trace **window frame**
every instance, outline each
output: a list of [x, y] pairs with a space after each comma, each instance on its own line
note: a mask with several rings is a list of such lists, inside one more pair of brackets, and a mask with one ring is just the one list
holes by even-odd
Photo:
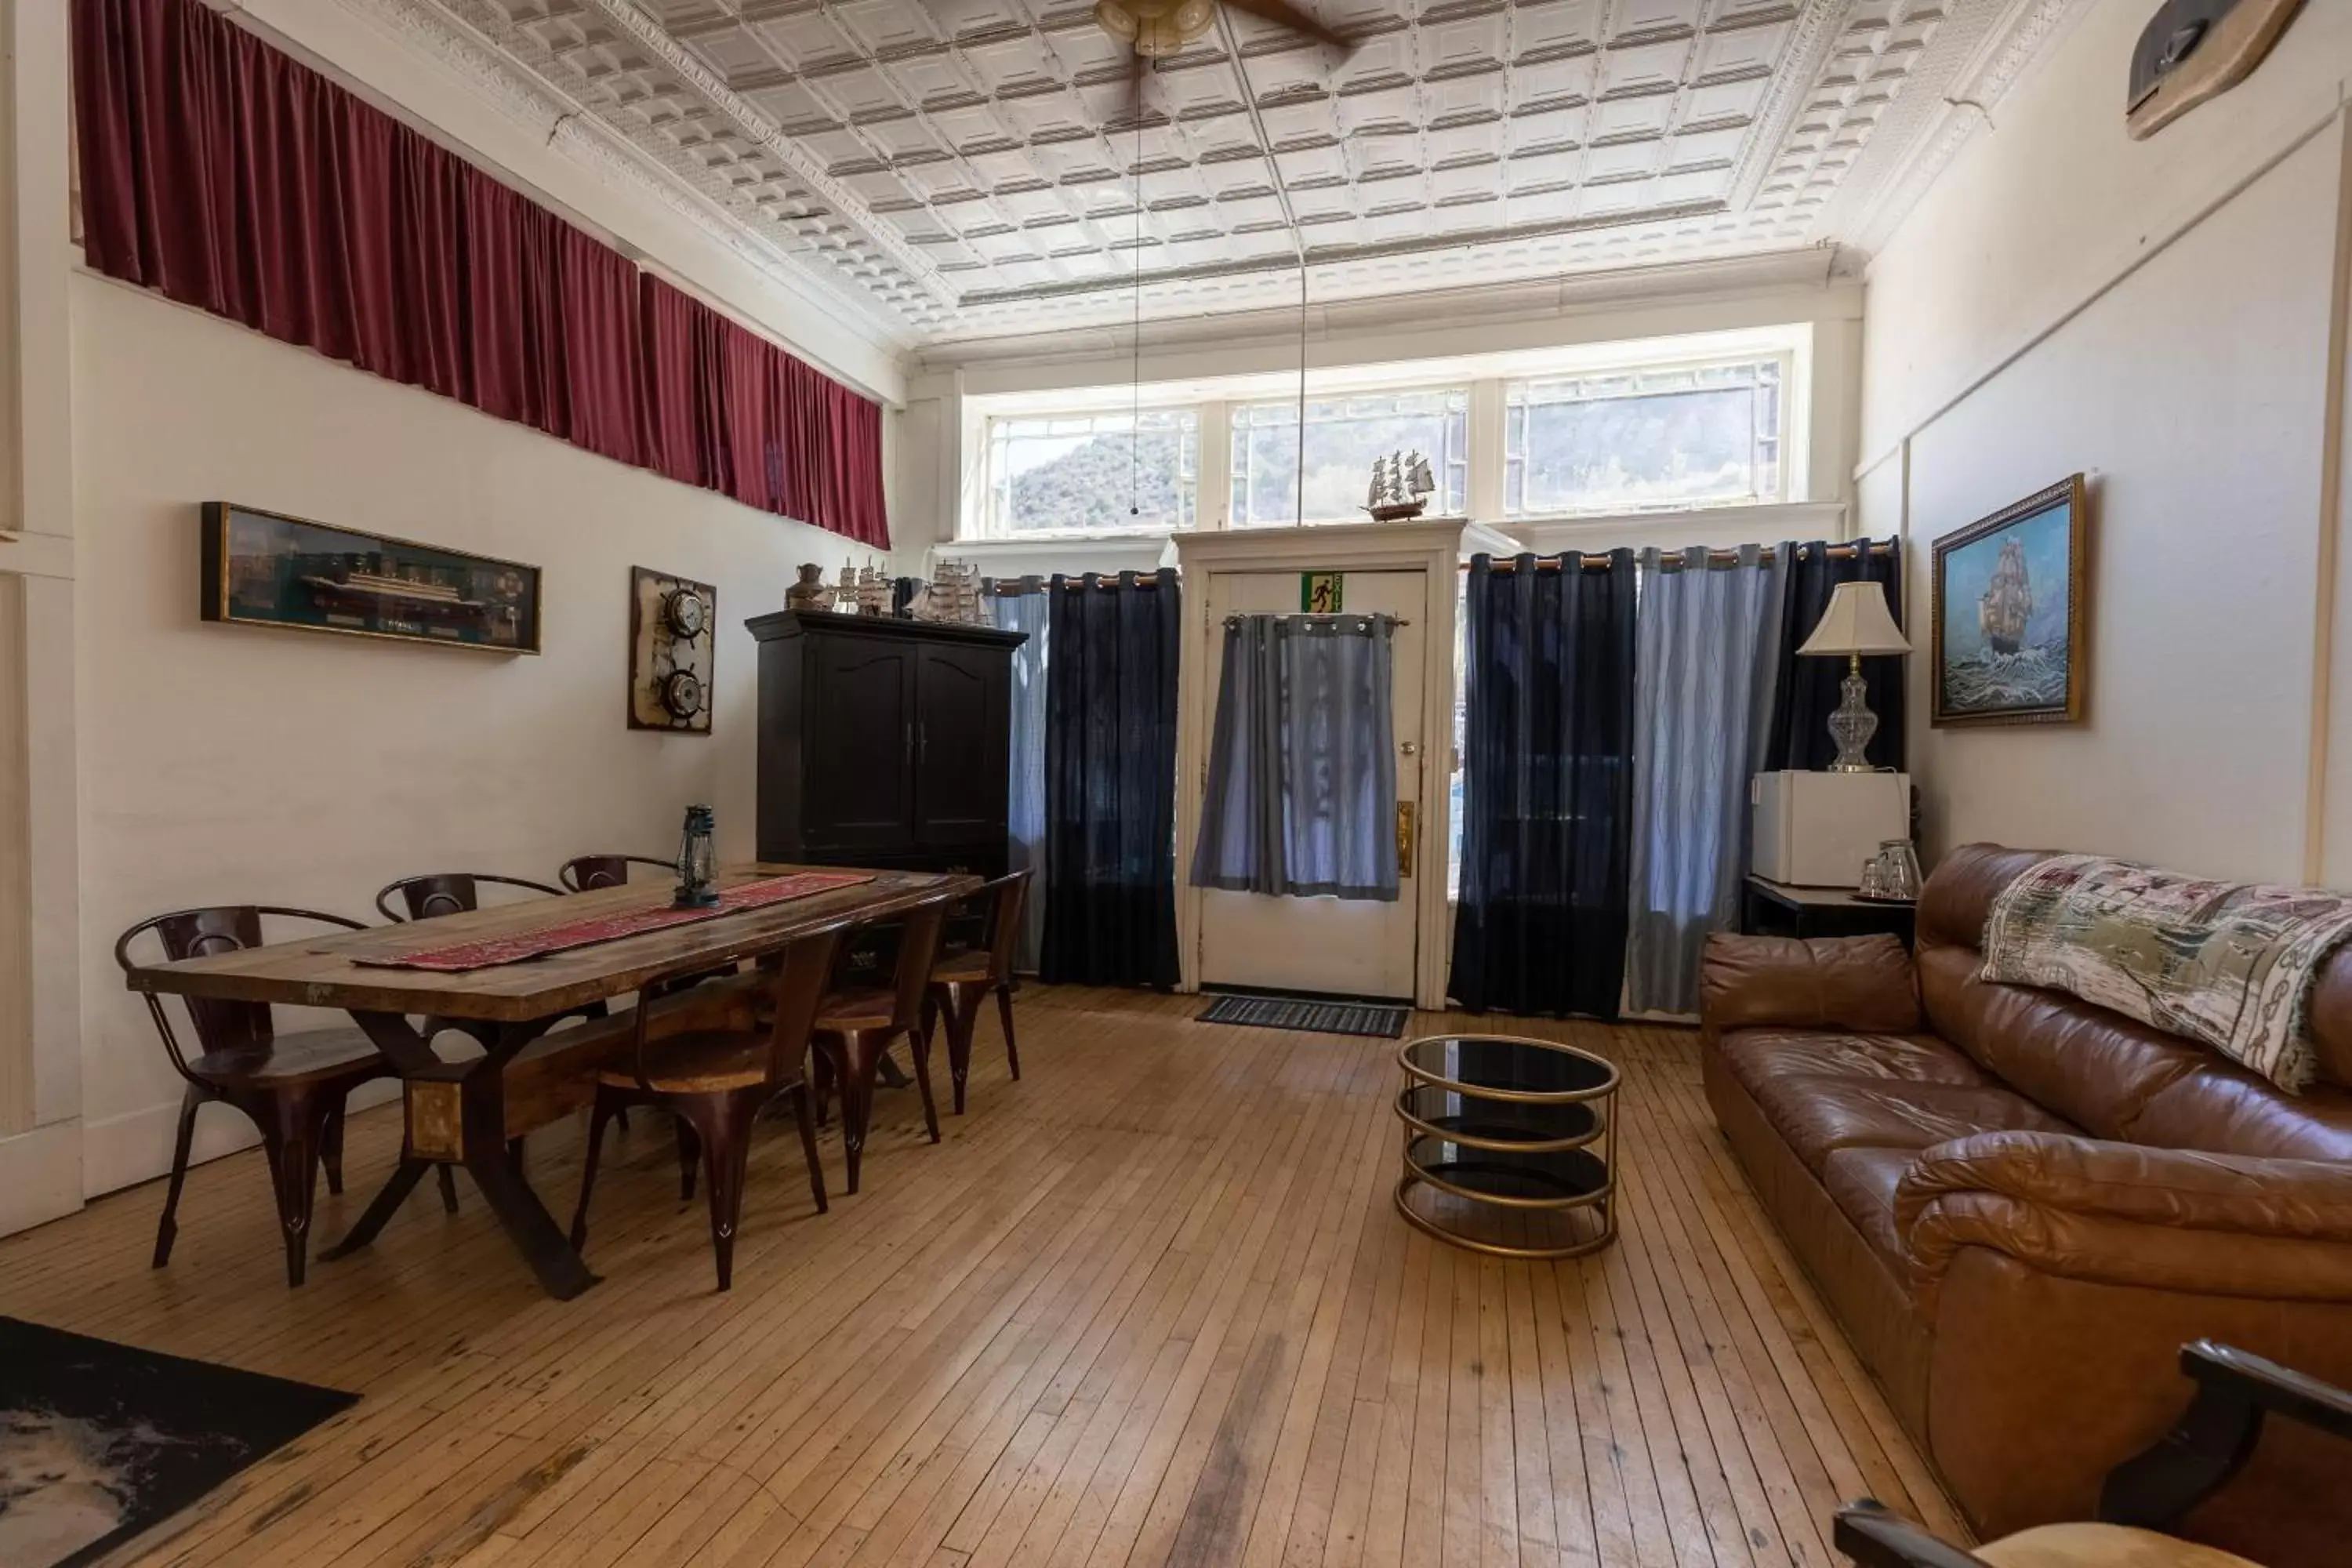
[[[1819, 321], [1800, 321], [1661, 337], [1495, 350], [1461, 356], [1334, 366], [1317, 374], [1307, 391], [1311, 403], [1420, 394], [1465, 394], [1459, 508], [1429, 516], [1458, 516], [1473, 526], [1512, 533], [1583, 529], [1612, 522], [1642, 530], [1672, 519], [1806, 504], [1823, 493], [1815, 427], [1821, 397], [1839, 395], [1850, 373], [1832, 344], [1825, 363]], [[1770, 495], [1594, 505], [1589, 509], [1511, 511], [1506, 502], [1511, 467], [1509, 393], [1520, 384], [1592, 380], [1773, 363], [1780, 366], [1778, 471]], [[1133, 390], [1126, 384], [1085, 384], [1059, 388], [980, 390], [950, 395], [953, 449], [950, 529], [955, 542], [1002, 546], [1095, 540], [1111, 543], [1193, 532], [1295, 527], [1293, 521], [1237, 523], [1233, 494], [1235, 451], [1246, 439], [1240, 409], [1297, 403], [1291, 373], [1263, 369], [1145, 384], [1139, 413], [1192, 415], [1194, 441], [1190, 521], [1016, 531], [998, 508], [997, 433], [1004, 425], [1066, 419], [1123, 421], [1135, 407]], [[1361, 510], [1305, 521], [1307, 527], [1365, 522]]]
[[[1087, 405], [987, 413], [979, 422], [979, 531], [971, 538], [1016, 542], [1153, 536], [1203, 528], [1202, 491], [1212, 426], [1202, 405], [1196, 401], [1160, 401], [1122, 407]], [[1130, 420], [1160, 414], [1190, 416], [1192, 453], [1189, 521], [1136, 522], [1087, 527], [1025, 529], [1013, 526], [1000, 507], [1000, 493], [1008, 494], [1012, 475], [998, 475], [1000, 426], [1084, 420]]]
[[[1436, 417], [1450, 417], [1458, 412], [1462, 421], [1461, 450], [1455, 455], [1428, 454], [1440, 471], [1440, 489], [1428, 517], [1469, 516], [1474, 494], [1475, 380], [1445, 376], [1429, 381], [1326, 391], [1319, 397], [1310, 390], [1306, 401], [1310, 405], [1359, 399], [1433, 396], [1461, 399], [1460, 409], [1442, 408]], [[1244, 410], [1259, 408], [1297, 408], [1299, 399], [1295, 395], [1234, 399], [1225, 405], [1226, 452], [1223, 471], [1224, 528], [1238, 531], [1295, 526], [1319, 526], [1370, 521], [1360, 506], [1343, 515], [1242, 521], [1234, 497], [1246, 489], [1247, 479], [1241, 467]], [[1460, 510], [1442, 510], [1444, 470], [1459, 465], [1462, 479]], [[1401, 418], [1430, 416], [1393, 416]]]
[[[1735, 508], [1782, 505], [1794, 500], [1796, 467], [1791, 455], [1802, 427], [1795, 406], [1800, 380], [1797, 351], [1782, 350], [1687, 357], [1654, 357], [1557, 374], [1530, 372], [1501, 378], [1496, 399], [1499, 420], [1495, 524], [1507, 527], [1601, 518], [1667, 515]], [[1703, 499], [1675, 499], [1648, 502], [1615, 500], [1586, 507], [1512, 510], [1512, 468], [1527, 464], [1527, 454], [1512, 455], [1513, 388], [1537, 384], [1727, 369], [1776, 364], [1779, 375], [1774, 493]], [[1524, 471], [1518, 480], [1524, 493]]]

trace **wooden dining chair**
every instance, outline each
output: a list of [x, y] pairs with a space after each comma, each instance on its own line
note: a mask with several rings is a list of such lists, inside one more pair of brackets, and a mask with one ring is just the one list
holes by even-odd
[[[378, 891], [374, 906], [390, 922], [400, 923], [478, 910], [482, 884], [521, 889], [542, 895], [562, 897], [563, 889], [503, 874], [458, 872], [423, 874], [397, 879]], [[428, 1037], [446, 1029], [467, 1035], [488, 1048], [493, 1026], [477, 1020], [429, 1016], [423, 1022], [422, 1032]], [[602, 1019], [610, 1012], [603, 1001], [583, 1004], [561, 1016]], [[519, 1162], [522, 1156], [522, 1139], [510, 1140], [510, 1152]]]
[[920, 1026], [914, 1048], [919, 1058], [926, 1064], [935, 1024], [944, 1017], [954, 1113], [963, 1115], [971, 1048], [978, 1016], [990, 996], [994, 995], [1001, 1022], [1011, 1077], [1017, 1081], [1021, 1076], [1011, 1000], [1018, 984], [1013, 965], [1032, 870], [1024, 868], [987, 883], [972, 898], [982, 915], [981, 941], [977, 946], [940, 954], [931, 971]]
[[[522, 879], [498, 874], [460, 872], [417, 875], [395, 880], [376, 893], [375, 907], [389, 921], [398, 923], [479, 909], [479, 890], [482, 883], [511, 887], [546, 895], [560, 896], [564, 889]], [[396, 909], [392, 901], [396, 895], [401, 903]]]
[[674, 877], [677, 872], [677, 862], [639, 856], [618, 854], [593, 854], [575, 857], [559, 868], [558, 879], [564, 892], [575, 893], [626, 885], [631, 879], [631, 865], [656, 867]]
[[[749, 1147], [761, 1111], [780, 1099], [789, 1101], [796, 1118], [815, 1209], [823, 1214], [828, 1205], [803, 1068], [812, 1027], [845, 922], [796, 939], [773, 966], [696, 993], [690, 1002], [637, 1005], [629, 1058], [600, 1071], [571, 1238], [575, 1249], [584, 1248], [588, 1209], [606, 1122], [628, 1105], [657, 1105], [676, 1117], [684, 1173], [682, 1197], [691, 1199], [695, 1162], [703, 1168], [719, 1289], [730, 1289], [733, 1245], [740, 1223]], [[653, 1021], [667, 1008], [657, 1033]]]
[[[176, 1238], [176, 1215], [189, 1161], [196, 1112], [205, 1103], [226, 1103], [247, 1115], [261, 1132], [279, 1214], [289, 1286], [303, 1284], [317, 1172], [323, 1163], [331, 1194], [341, 1193], [345, 1100], [353, 1088], [394, 1074], [392, 1065], [355, 1026], [278, 1035], [268, 1004], [184, 998], [199, 1054], [187, 1056], [158, 994], [142, 993], [173, 1068], [185, 1083], [169, 1183], [152, 1260], [154, 1268], [167, 1265]], [[293, 920], [350, 931], [368, 929], [361, 922], [331, 913], [281, 906], [236, 905], [182, 910], [144, 920], [123, 932], [114, 948], [117, 963], [129, 973], [132, 942], [152, 931], [170, 962], [261, 946], [263, 918]], [[441, 1169], [444, 1207], [456, 1213], [456, 1194], [446, 1167]]]
[[[821, 1110], [834, 1084], [838, 1085], [843, 1123], [846, 1190], [853, 1194], [859, 1191], [863, 1149], [870, 1124], [873, 1089], [879, 1063], [896, 1038], [919, 1037], [927, 988], [947, 911], [956, 900], [944, 895], [915, 907], [902, 918], [891, 986], [887, 988], [851, 988], [827, 993], [818, 1009], [812, 1045], [816, 1056], [817, 1094]], [[915, 1048], [916, 1077], [929, 1140], [937, 1143], [940, 1136], [925, 1051]]]

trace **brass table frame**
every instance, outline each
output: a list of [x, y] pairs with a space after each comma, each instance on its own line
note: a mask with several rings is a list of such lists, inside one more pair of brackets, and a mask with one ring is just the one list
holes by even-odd
[[[1615, 1238], [1615, 1098], [1622, 1079], [1616, 1066], [1596, 1053], [1561, 1042], [1512, 1035], [1454, 1032], [1412, 1039], [1399, 1047], [1396, 1059], [1406, 1079], [1393, 1104], [1403, 1131], [1402, 1173], [1394, 1190], [1394, 1205], [1408, 1224], [1444, 1243], [1491, 1256], [1528, 1259], [1556, 1259], [1587, 1255], [1608, 1246]], [[1444, 1180], [1415, 1163], [1412, 1155], [1415, 1142], [1427, 1136], [1465, 1148], [1521, 1154], [1561, 1152], [1597, 1145], [1603, 1180], [1593, 1191], [1557, 1198], [1512, 1197], [1475, 1191]], [[1414, 1048], [1440, 1040], [1490, 1041], [1554, 1052], [1599, 1068], [1605, 1076], [1597, 1086], [1562, 1090], [1521, 1090], [1471, 1084], [1420, 1068], [1412, 1059]], [[1600, 1227], [1598, 1235], [1560, 1247], [1522, 1247], [1480, 1239], [1454, 1231], [1413, 1208], [1408, 1195], [1418, 1185], [1473, 1203], [1509, 1210], [1545, 1212], [1598, 1209]], [[1524, 1107], [1591, 1107], [1591, 1125], [1577, 1133], [1549, 1140], [1516, 1140], [1485, 1137], [1440, 1127], [1421, 1120], [1410, 1108], [1415, 1089], [1433, 1087], [1468, 1100], [1514, 1104]]]

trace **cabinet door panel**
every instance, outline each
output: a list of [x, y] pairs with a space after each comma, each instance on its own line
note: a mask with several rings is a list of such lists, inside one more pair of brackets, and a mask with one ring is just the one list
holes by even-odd
[[915, 776], [916, 840], [924, 845], [964, 844], [1004, 837], [1009, 783], [1009, 660], [1000, 650], [929, 646], [922, 650], [918, 678], [917, 752]]
[[916, 663], [915, 649], [854, 637], [818, 637], [810, 650], [804, 743], [804, 837], [811, 847], [904, 848], [912, 844], [915, 800], [908, 763], [913, 732]]

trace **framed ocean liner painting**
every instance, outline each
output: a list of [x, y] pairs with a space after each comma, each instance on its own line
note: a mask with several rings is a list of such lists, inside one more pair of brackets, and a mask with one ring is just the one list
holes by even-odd
[[2080, 473], [1933, 542], [1931, 724], [1938, 727], [2079, 721], [2084, 713], [2087, 607], [2086, 493]]
[[321, 523], [227, 502], [207, 501], [201, 506], [200, 613], [205, 620], [423, 642], [506, 654], [536, 654], [541, 643], [541, 572], [533, 566]]

